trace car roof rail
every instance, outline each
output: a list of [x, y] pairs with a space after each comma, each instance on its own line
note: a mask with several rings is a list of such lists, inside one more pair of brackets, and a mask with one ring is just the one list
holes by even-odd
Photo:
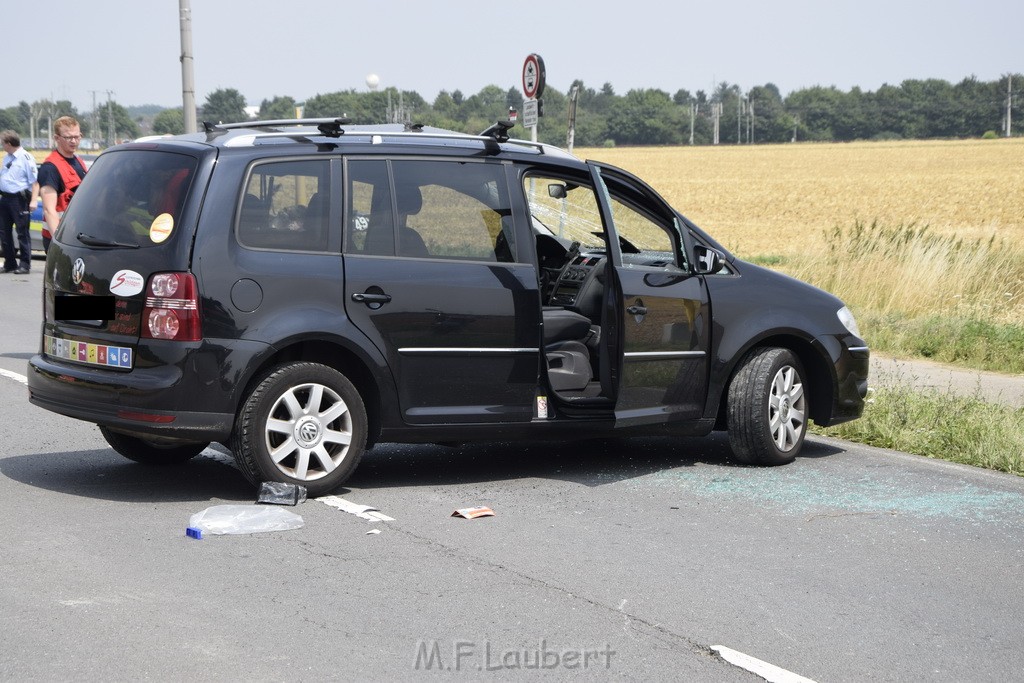
[[509, 131], [515, 124], [513, 120], [497, 121], [478, 136], [440, 129], [429, 129], [422, 123], [405, 122], [399, 130], [384, 130], [379, 127], [370, 126], [365, 128], [352, 127], [347, 130], [342, 127], [352, 123], [349, 119], [336, 117], [331, 118], [281, 119], [277, 120], [249, 121], [216, 124], [204, 122], [204, 129], [210, 139], [221, 136], [232, 130], [254, 129], [263, 131], [233, 138], [225, 143], [229, 148], [253, 145], [259, 141], [277, 138], [288, 138], [298, 142], [317, 143], [309, 138], [309, 133], [287, 129], [291, 128], [315, 126], [324, 137], [338, 138], [344, 135], [349, 138], [369, 138], [373, 144], [381, 144], [385, 138], [431, 138], [441, 140], [481, 141], [490, 149], [497, 143], [507, 143], [532, 148], [544, 154], [546, 146], [542, 143], [510, 138]]
[[343, 117], [325, 118], [278, 119], [270, 120], [261, 120], [220, 123], [203, 122], [205, 132], [209, 133], [219, 130], [227, 131], [232, 129], [249, 128], [273, 128], [307, 126], [315, 125], [326, 135], [328, 130], [334, 131], [345, 125], [353, 123], [350, 119]]

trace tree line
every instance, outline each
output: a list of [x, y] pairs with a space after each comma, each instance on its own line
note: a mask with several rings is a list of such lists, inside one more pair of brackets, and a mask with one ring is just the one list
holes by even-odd
[[[680, 90], [672, 94], [660, 89], [635, 89], [619, 96], [609, 82], [595, 90], [577, 79], [566, 93], [550, 87], [544, 91], [538, 140], [564, 146], [567, 141], [569, 101], [576, 99], [574, 142], [580, 146], [784, 143], [788, 142], [991, 137], [1005, 135], [1007, 111], [1017, 131], [1024, 122], [1024, 75], [1009, 74], [996, 81], [981, 81], [972, 76], [955, 84], [939, 79], [907, 80], [898, 85], [884, 85], [874, 91], [817, 86], [797, 90], [784, 97], [773, 83], [744, 89], [722, 81], [712, 92]], [[306, 118], [345, 116], [354, 123], [410, 122], [476, 134], [497, 120], [507, 118], [511, 109], [522, 112], [523, 94], [517, 89], [490, 85], [468, 97], [458, 90], [440, 92], [431, 103], [415, 92], [391, 88], [378, 91], [348, 90], [316, 95], [301, 102], [290, 96], [277, 96], [260, 102], [258, 119], [294, 119], [298, 111]], [[81, 116], [68, 101], [41, 101], [0, 110], [0, 128], [17, 130], [22, 136], [48, 137], [47, 122], [67, 113], [81, 120], [84, 135], [106, 144], [147, 134], [176, 134], [184, 131], [182, 109], [150, 107], [150, 115], [130, 111], [114, 101]], [[227, 88], [211, 92], [199, 109], [198, 120], [212, 123], [247, 120], [246, 100], [238, 90]]]

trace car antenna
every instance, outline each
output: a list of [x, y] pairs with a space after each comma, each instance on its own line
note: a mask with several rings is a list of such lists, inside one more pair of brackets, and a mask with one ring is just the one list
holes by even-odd
[[217, 123], [208, 122], [203, 120], [202, 124], [204, 131], [207, 135], [207, 141], [209, 142], [222, 135], [226, 134], [228, 130], [222, 127]]

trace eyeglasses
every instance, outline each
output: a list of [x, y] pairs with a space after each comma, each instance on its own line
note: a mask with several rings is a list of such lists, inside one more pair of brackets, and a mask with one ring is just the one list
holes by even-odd
[[83, 137], [80, 135], [60, 135], [61, 138], [69, 142], [73, 142], [80, 141]]

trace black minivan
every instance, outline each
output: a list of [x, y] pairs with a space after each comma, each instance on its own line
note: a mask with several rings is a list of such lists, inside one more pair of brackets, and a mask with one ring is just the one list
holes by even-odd
[[247, 479], [302, 484], [315, 496], [338, 488], [373, 444], [593, 438], [618, 433], [702, 435], [724, 428], [739, 461], [770, 465], [791, 462], [801, 450], [809, 419], [827, 426], [860, 417], [866, 396], [869, 352], [848, 309], [838, 299], [807, 284], [735, 258], [634, 175], [602, 163], [586, 162], [552, 146], [509, 139], [504, 122], [478, 137], [416, 126], [352, 126], [340, 118], [210, 125], [204, 132], [119, 145], [98, 156], [62, 220], [47, 258], [40, 351], [29, 362], [30, 401], [54, 412], [95, 423], [113, 449], [134, 461], [160, 464], [186, 461], [215, 441], [229, 447]]

